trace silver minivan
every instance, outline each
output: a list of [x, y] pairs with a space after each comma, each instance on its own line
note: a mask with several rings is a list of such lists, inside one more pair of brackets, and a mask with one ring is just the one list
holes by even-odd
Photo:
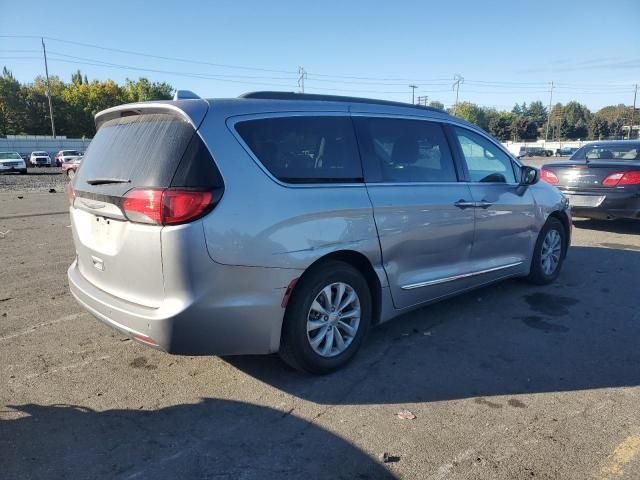
[[538, 170], [522, 165], [494, 139], [476, 127], [437, 109], [368, 99], [275, 92], [256, 92], [234, 99], [186, 99], [125, 105], [100, 112], [96, 118], [97, 132], [68, 191], [76, 257], [68, 271], [71, 293], [95, 317], [135, 340], [170, 353], [231, 355], [279, 353], [291, 366], [310, 373], [327, 373], [344, 365], [357, 353], [370, 327], [431, 302], [511, 277], [524, 277], [539, 285], [557, 278], [570, 242], [571, 220], [568, 202], [556, 188], [538, 180]]

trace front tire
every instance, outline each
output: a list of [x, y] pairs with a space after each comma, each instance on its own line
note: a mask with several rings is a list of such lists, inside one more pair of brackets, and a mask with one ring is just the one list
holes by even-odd
[[554, 217], [550, 217], [545, 224], [540, 233], [536, 242], [529, 275], [525, 278], [530, 282], [539, 285], [546, 285], [551, 283], [556, 280], [561, 270], [566, 253], [567, 244], [566, 233], [564, 226], [561, 221]]
[[360, 348], [371, 324], [372, 306], [371, 294], [367, 282], [360, 272], [349, 264], [339, 261], [329, 261], [313, 268], [298, 282], [286, 309], [281, 339], [280, 357], [294, 369], [313, 374], [326, 374], [341, 368], [349, 362]]

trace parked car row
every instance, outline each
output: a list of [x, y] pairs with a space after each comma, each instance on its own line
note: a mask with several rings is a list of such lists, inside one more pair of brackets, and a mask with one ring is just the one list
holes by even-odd
[[61, 167], [63, 171], [69, 178], [73, 178], [83, 158], [83, 153], [76, 150], [61, 150], [56, 154], [52, 160], [48, 152], [44, 151], [34, 151], [24, 157], [17, 152], [0, 152], [0, 173], [16, 173], [27, 174], [27, 166], [36, 167], [51, 167], [54, 163], [56, 167]]

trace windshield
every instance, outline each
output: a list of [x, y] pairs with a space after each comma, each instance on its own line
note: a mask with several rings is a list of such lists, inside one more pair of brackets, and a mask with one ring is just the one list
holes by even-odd
[[79, 155], [79, 152], [74, 150], [67, 150], [62, 152], [64, 156], [77, 155]]
[[18, 153], [10, 152], [0, 152], [0, 160], [15, 159], [22, 159], [22, 158]]
[[614, 161], [635, 160], [640, 160], [640, 143], [636, 142], [631, 142], [628, 144], [604, 145], [588, 145], [581, 148], [573, 155], [572, 159], [581, 160], [610, 160]]
[[49, 153], [45, 152], [39, 151], [41, 152], [33, 152], [32, 155], [39, 156], [47, 156], [48, 154]]

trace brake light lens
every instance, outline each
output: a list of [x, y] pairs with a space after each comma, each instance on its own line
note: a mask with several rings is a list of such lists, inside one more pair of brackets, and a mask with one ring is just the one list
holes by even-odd
[[66, 188], [66, 194], [70, 205], [73, 206], [74, 204], [75, 196], [75, 192], [72, 185], [72, 182], [68, 182]]
[[618, 172], [610, 175], [605, 178], [602, 183], [603, 186], [611, 187], [629, 185], [640, 185], [640, 171], [629, 171], [625, 172]]
[[555, 173], [551, 171], [546, 169], [542, 169], [541, 172], [541, 179], [546, 182], [551, 184], [555, 184], [559, 183], [559, 179]]
[[162, 225], [172, 225], [189, 222], [199, 217], [211, 207], [213, 197], [212, 192], [200, 191], [163, 189], [133, 189], [124, 196], [122, 207], [127, 218], [132, 222]]

